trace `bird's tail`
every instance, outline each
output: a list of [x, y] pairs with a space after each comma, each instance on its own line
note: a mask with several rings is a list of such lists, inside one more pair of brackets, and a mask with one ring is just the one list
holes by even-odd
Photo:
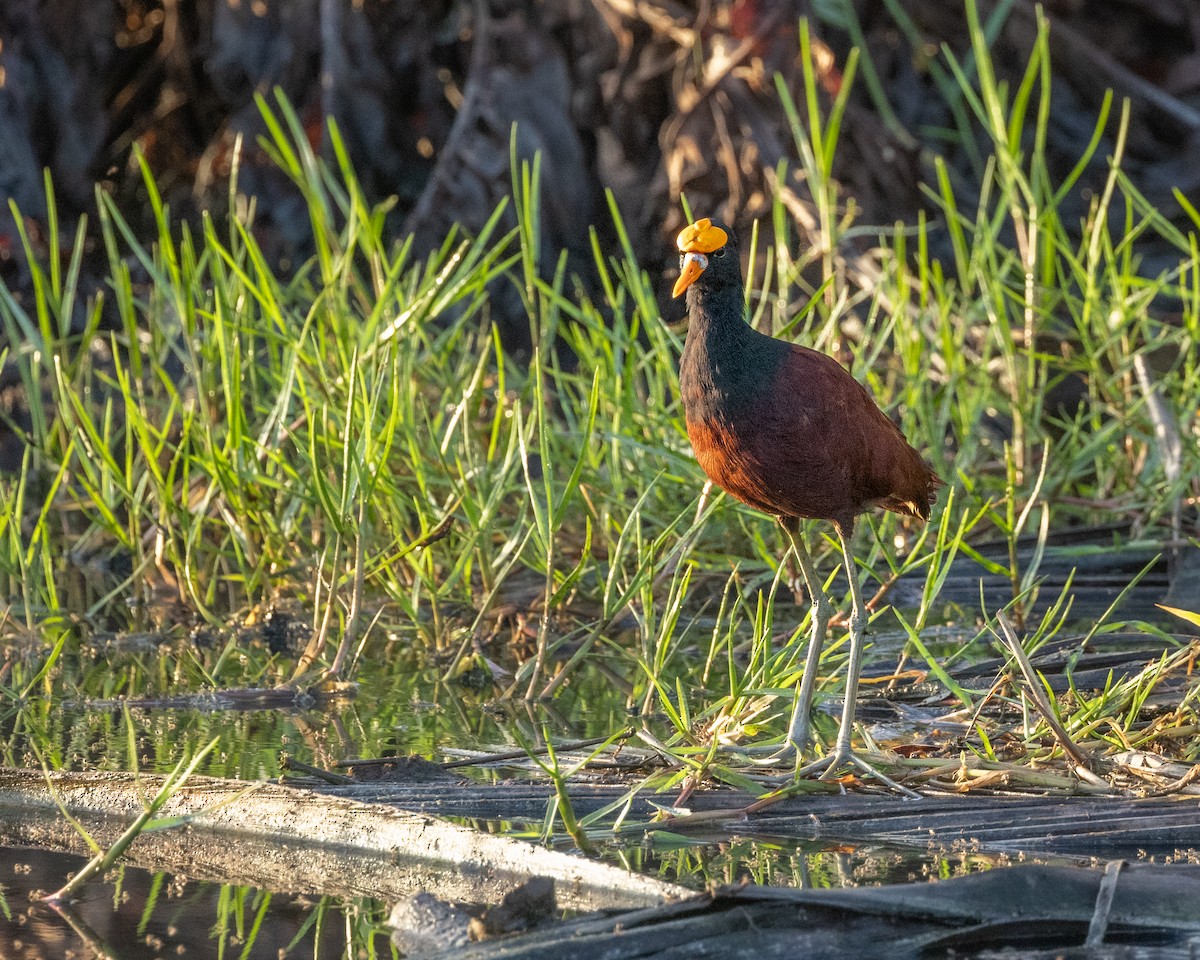
[[917, 489], [911, 490], [909, 496], [891, 496], [881, 502], [880, 506], [893, 512], [927, 521], [933, 504], [937, 500], [938, 490], [945, 483], [928, 464], [922, 462], [923, 472], [920, 483], [916, 484]]

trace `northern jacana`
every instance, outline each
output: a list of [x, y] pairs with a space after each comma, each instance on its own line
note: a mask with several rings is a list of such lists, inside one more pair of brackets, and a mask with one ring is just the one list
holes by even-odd
[[[672, 292], [675, 298], [686, 292], [689, 322], [680, 368], [680, 385], [688, 435], [699, 464], [714, 483], [739, 500], [777, 518], [794, 551], [812, 601], [812, 627], [802, 679], [796, 694], [786, 742], [796, 759], [798, 777], [821, 771], [826, 778], [849, 763], [905, 792], [856, 754], [851, 745], [867, 615], [850, 546], [856, 516], [876, 506], [926, 521], [941, 481], [867, 391], [836, 359], [808, 348], [759, 333], [746, 322], [743, 280], [737, 242], [731, 229], [706, 217], [686, 227], [677, 237], [681, 272]], [[819, 660], [832, 609], [816, 573], [800, 527], [801, 518], [831, 521], [839, 539], [852, 596], [849, 662], [841, 724], [833, 753], [803, 767], [800, 760], [808, 746], [812, 703]]]

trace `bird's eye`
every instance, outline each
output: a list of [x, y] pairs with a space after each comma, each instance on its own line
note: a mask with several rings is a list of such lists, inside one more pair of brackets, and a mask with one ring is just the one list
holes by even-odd
[[724, 258], [726, 254], [726, 248], [722, 247], [717, 250], [713, 252], [712, 256], [719, 258]]
[[679, 259], [680, 265], [680, 269], [683, 269], [685, 262], [686, 258], [686, 254], [681, 253]]

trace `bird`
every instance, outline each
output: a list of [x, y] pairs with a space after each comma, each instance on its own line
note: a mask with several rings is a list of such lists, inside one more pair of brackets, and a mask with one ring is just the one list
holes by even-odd
[[[851, 744], [867, 614], [850, 545], [857, 515], [877, 507], [926, 522], [942, 481], [864, 387], [838, 360], [813, 349], [761, 333], [748, 324], [738, 242], [732, 229], [714, 218], [700, 218], [679, 232], [680, 274], [671, 292], [674, 299], [686, 293], [688, 327], [680, 361], [679, 386], [688, 437], [699, 465], [711, 481], [739, 501], [776, 518], [795, 554], [812, 603], [812, 622], [804, 669], [795, 697], [783, 754], [794, 756], [796, 778], [818, 774], [826, 779], [847, 766], [857, 767], [905, 794], [916, 795], [887, 778], [854, 751]], [[831, 522], [840, 544], [851, 593], [849, 664], [841, 723], [834, 748], [826, 757], [804, 765], [817, 669], [832, 610], [804, 540], [801, 519]]]

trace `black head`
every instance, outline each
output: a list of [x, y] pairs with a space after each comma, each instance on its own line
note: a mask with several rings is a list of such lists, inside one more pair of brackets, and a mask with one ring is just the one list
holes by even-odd
[[741, 267], [736, 237], [732, 229], [717, 220], [703, 218], [684, 228], [676, 239], [680, 253], [680, 276], [673, 288], [673, 297], [679, 297], [694, 283], [700, 284], [700, 289], [713, 289], [721, 286], [741, 284]]

